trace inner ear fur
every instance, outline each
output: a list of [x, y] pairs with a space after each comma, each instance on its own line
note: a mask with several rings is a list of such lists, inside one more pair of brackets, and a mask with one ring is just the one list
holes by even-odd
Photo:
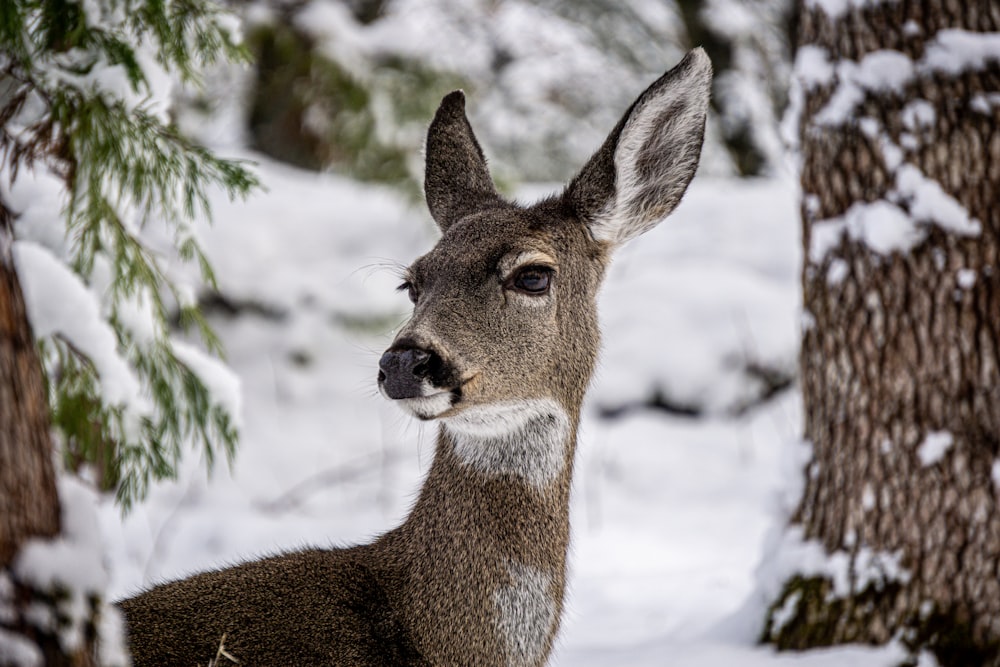
[[680, 62], [643, 92], [624, 115], [601, 147], [568, 186], [563, 198], [585, 223], [595, 239], [618, 245], [654, 227], [677, 206], [697, 168], [701, 152], [712, 77], [712, 65], [703, 49], [697, 48], [688, 53]]

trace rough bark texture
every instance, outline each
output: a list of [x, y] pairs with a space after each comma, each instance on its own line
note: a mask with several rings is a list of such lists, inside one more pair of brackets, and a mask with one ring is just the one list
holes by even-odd
[[49, 431], [49, 413], [41, 366], [26, 313], [22, 294], [11, 256], [12, 222], [9, 211], [0, 200], [0, 569], [8, 566], [26, 538], [31, 536], [50, 537], [59, 533], [59, 507], [51, 458], [53, 452]]
[[[897, 635], [934, 651], [943, 667], [1000, 664], [1000, 466], [1000, 201], [1000, 100], [987, 105], [975, 100], [1000, 93], [1000, 53], [982, 67], [956, 73], [921, 73], [898, 94], [872, 91], [844, 125], [822, 125], [816, 118], [837, 84], [807, 90], [801, 123], [804, 239], [806, 250], [803, 284], [807, 320], [801, 355], [806, 439], [812, 443], [815, 457], [806, 472], [805, 493], [792, 522], [831, 552], [898, 554], [909, 576], [878, 581], [844, 598], [830, 595], [829, 580], [799, 577], [790, 581], [772, 609], [764, 639], [787, 649], [848, 642], [884, 643]], [[833, 59], [858, 60], [878, 49], [894, 49], [918, 61], [941, 29], [956, 28], [979, 32], [1000, 31], [1000, 3], [983, 0], [901, 0], [883, 3], [853, 3], [845, 15], [833, 20], [815, 3], [801, 2], [798, 44], [824, 47]], [[892, 198], [895, 176], [887, 145], [901, 148], [903, 164], [915, 165], [981, 223], [980, 235], [951, 234], [924, 217], [926, 239], [905, 253], [877, 254], [863, 242], [846, 239], [821, 259], [808, 257], [814, 222], [843, 215], [852, 204]], [[930, 432], [950, 432], [953, 442], [938, 461], [923, 462], [918, 452]], [[928, 124], [915, 119], [910, 103], [925, 99], [936, 113]], [[789, 621], [777, 624], [774, 613], [784, 605], [795, 610]], [[909, 211], [910, 201], [895, 201]]]
[[[11, 253], [13, 238], [11, 212], [0, 199], [0, 576], [12, 584], [9, 588], [0, 587], [4, 594], [0, 602], [5, 613], [0, 618], [0, 630], [22, 636], [37, 647], [41, 665], [62, 667], [89, 667], [94, 664], [95, 624], [90, 624], [85, 641], [69, 654], [59, 641], [58, 628], [41, 628], [31, 621], [47, 608], [58, 619], [61, 599], [67, 594], [63, 591], [38, 591], [26, 582], [19, 581], [9, 569], [28, 538], [50, 538], [60, 534], [60, 505], [56, 489], [47, 395], [41, 367]], [[96, 624], [96, 600], [90, 600], [90, 616]], [[0, 665], [8, 664], [0, 656]]]

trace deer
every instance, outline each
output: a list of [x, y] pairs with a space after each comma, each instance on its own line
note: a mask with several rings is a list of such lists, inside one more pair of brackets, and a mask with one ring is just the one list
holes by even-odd
[[192, 666], [210, 661], [224, 641], [225, 656], [244, 665], [464, 665], [521, 667], [547, 664], [563, 615], [570, 533], [570, 492], [581, 407], [599, 352], [597, 293], [615, 249], [655, 226], [677, 206], [697, 169], [702, 147], [712, 73], [710, 59], [697, 47], [639, 95], [592, 157], [560, 193], [526, 207], [507, 200], [494, 187], [483, 151], [466, 116], [464, 92], [445, 95], [427, 131], [424, 197], [441, 234], [434, 248], [407, 267], [401, 289], [408, 293], [414, 309], [380, 359], [377, 381], [381, 393], [418, 420], [438, 422], [434, 455], [414, 505], [403, 523], [368, 544], [336, 549], [307, 548], [167, 582], [120, 602], [135, 667]]

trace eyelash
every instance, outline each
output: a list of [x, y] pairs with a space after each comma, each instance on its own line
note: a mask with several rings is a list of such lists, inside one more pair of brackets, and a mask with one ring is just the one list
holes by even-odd
[[412, 303], [416, 304], [419, 296], [414, 285], [411, 281], [405, 281], [396, 288], [399, 292], [407, 292], [410, 299]]

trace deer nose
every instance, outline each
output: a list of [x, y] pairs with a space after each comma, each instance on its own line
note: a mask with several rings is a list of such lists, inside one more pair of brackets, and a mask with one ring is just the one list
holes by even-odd
[[389, 349], [382, 356], [379, 363], [378, 381], [385, 393], [392, 399], [399, 399], [419, 397], [424, 395], [424, 380], [429, 376], [429, 369], [432, 353], [426, 350], [418, 348], [407, 347]]

